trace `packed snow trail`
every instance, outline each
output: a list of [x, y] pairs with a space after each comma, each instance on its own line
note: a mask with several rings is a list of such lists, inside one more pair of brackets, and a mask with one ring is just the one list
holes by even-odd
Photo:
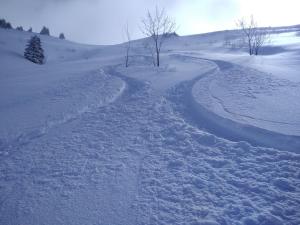
[[[1, 215], [0, 224], [56, 224], [134, 224], [134, 214], [131, 209], [136, 191], [137, 176], [135, 175], [139, 156], [135, 150], [139, 146], [138, 139], [140, 131], [135, 124], [139, 122], [148, 123], [143, 118], [147, 118], [139, 108], [147, 108], [138, 99], [147, 95], [146, 90], [140, 82], [131, 82], [130, 87], [116, 104], [110, 105], [91, 112], [86, 112], [78, 118], [51, 129], [38, 139], [33, 139], [4, 161], [1, 165], [2, 176]], [[145, 89], [143, 92], [138, 89]]]
[[[298, 136], [288, 135], [282, 134], [264, 129], [258, 127], [226, 118], [219, 115], [208, 109], [196, 100], [194, 92], [198, 92], [199, 98], [204, 98], [204, 101], [208, 101], [206, 96], [211, 96], [210, 89], [210, 83], [218, 79], [221, 73], [227, 72], [228, 73], [232, 72], [232, 73], [236, 72], [235, 70], [231, 71], [230, 69], [237, 66], [229, 62], [218, 60], [204, 59], [186, 55], [178, 55], [176, 54], [172, 56], [179, 59], [206, 60], [215, 63], [216, 67], [213, 71], [209, 71], [205, 74], [188, 81], [182, 82], [174, 87], [170, 94], [171, 100], [178, 102], [175, 106], [176, 110], [181, 112], [181, 115], [194, 124], [197, 124], [199, 127], [226, 139], [234, 141], [246, 141], [255, 146], [262, 146], [285, 150], [300, 153], [300, 137]], [[230, 114], [234, 114], [232, 112], [228, 112], [225, 107], [220, 104], [223, 110]], [[197, 84], [197, 89], [193, 91], [193, 89]], [[201, 80], [205, 80], [203, 85]], [[213, 95], [212, 98], [216, 98]]]
[[19, 224], [104, 225], [201, 224], [226, 224], [241, 225], [266, 224], [295, 225], [300, 223], [300, 172], [300, 156], [293, 153], [264, 148], [254, 147], [245, 142], [230, 142], [203, 131], [188, 123], [176, 109], [183, 105], [173, 96], [179, 95], [182, 90], [176, 88], [171, 92], [162, 94], [153, 90], [151, 84], [123, 76], [110, 67], [105, 72], [122, 78], [127, 84], [122, 96], [112, 104], [87, 111], [78, 117], [50, 129], [43, 135], [28, 142], [8, 157], [3, 158], [0, 167], [0, 224]]

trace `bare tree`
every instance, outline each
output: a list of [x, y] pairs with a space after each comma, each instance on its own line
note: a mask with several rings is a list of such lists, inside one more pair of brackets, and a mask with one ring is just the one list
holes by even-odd
[[254, 19], [253, 15], [251, 15], [249, 22], [248, 20], [247, 22], [245, 18], [243, 18], [237, 21], [237, 25], [242, 31], [246, 39], [247, 45], [248, 45], [249, 55], [254, 55], [252, 54], [258, 55], [260, 48], [270, 39], [270, 35], [269, 34], [268, 29], [264, 29], [260, 28], [259, 30], [257, 23]]
[[125, 66], [128, 67], [129, 65], [129, 56], [131, 45], [131, 35], [130, 35], [128, 23], [127, 23], [124, 31], [126, 38], [127, 42], [125, 44], [126, 53], [125, 54]]
[[166, 13], [164, 9], [160, 10], [157, 6], [155, 10], [156, 11], [152, 14], [148, 11], [146, 16], [142, 21], [142, 27], [141, 29], [144, 34], [148, 37], [149, 37], [153, 40], [152, 55], [154, 56], [155, 64], [158, 68], [160, 65], [160, 54], [163, 43], [170, 34], [175, 32], [176, 26], [175, 22], [170, 18], [166, 15]]
[[255, 34], [255, 29], [256, 31], [257, 26], [256, 22], [254, 20], [253, 15], [251, 15], [250, 20], [250, 22], [247, 22], [245, 18], [243, 18], [237, 21], [237, 26], [241, 29], [245, 36], [248, 47], [249, 53], [249, 55], [252, 55], [253, 53], [253, 42]]
[[268, 29], [266, 28], [262, 29], [256, 29], [254, 37], [253, 46], [253, 50], [255, 55], [258, 55], [261, 48], [264, 45], [268, 42], [270, 41], [270, 33]]

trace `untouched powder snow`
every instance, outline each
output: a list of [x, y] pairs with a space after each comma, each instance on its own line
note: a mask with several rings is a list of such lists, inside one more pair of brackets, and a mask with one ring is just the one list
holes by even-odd
[[[180, 37], [169, 40], [162, 56], [162, 67], [158, 69], [152, 66], [149, 56], [143, 55], [142, 40], [134, 42], [129, 69], [123, 66], [123, 45], [102, 47], [85, 46], [49, 37], [42, 38], [50, 60], [43, 66], [33, 65], [21, 58], [23, 47], [30, 34], [23, 32], [0, 30], [1, 71], [0, 76], [0, 224], [63, 225], [151, 225], [155, 224], [232, 225], [296, 225], [300, 223], [300, 164], [298, 127], [294, 125], [299, 121], [298, 106], [293, 100], [298, 98], [299, 83], [294, 79], [270, 74], [259, 69], [253, 59], [246, 68], [247, 55], [239, 51], [227, 53], [221, 46], [224, 36], [223, 32], [189, 37]], [[261, 57], [267, 64], [266, 69], [272, 64], [267, 55]], [[271, 109], [261, 109], [262, 106], [276, 107]], [[291, 142], [277, 141], [284, 137]], [[256, 135], [249, 137], [253, 130]], [[277, 106], [269, 101], [277, 101]], [[278, 116], [271, 111], [276, 109]], [[67, 49], [74, 49], [73, 54]], [[247, 125], [244, 130], [239, 127]], [[284, 121], [282, 115], [287, 115]], [[267, 137], [267, 142], [261, 140]]]

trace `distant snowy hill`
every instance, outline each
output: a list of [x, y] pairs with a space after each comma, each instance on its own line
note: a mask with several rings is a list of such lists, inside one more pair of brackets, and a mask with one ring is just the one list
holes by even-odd
[[240, 31], [224, 31], [188, 36], [171, 36], [164, 45], [160, 68], [153, 67], [151, 56], [145, 47], [146, 39], [132, 41], [128, 68], [124, 67], [125, 44], [110, 46], [84, 45], [48, 36], [40, 35], [46, 58], [45, 65], [36, 65], [25, 59], [23, 55], [26, 43], [34, 33], [0, 29], [0, 224], [61, 225], [151, 225], [155, 224], [234, 225], [300, 225], [300, 26], [272, 28], [271, 42], [263, 48], [260, 56], [249, 56], [246, 49], [240, 47], [241, 41]]

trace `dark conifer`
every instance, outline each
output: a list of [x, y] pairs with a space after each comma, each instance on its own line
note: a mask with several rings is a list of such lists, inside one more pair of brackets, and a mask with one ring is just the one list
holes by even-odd
[[18, 26], [17, 28], [16, 26], [16, 30], [21, 31], [23, 31], [23, 27], [22, 26]]
[[12, 29], [12, 27], [10, 23], [8, 21], [7, 23], [5, 19], [0, 19], [0, 28], [8, 29]]
[[65, 39], [64, 33], [60, 33], [59, 38], [61, 39]]
[[24, 57], [30, 61], [37, 64], [43, 64], [44, 62], [44, 52], [41, 45], [41, 41], [39, 37], [35, 35], [29, 40], [26, 48], [24, 53]]
[[48, 28], [44, 26], [40, 32], [40, 34], [44, 35], [48, 35], [49, 37], [50, 33], [50, 32]]

